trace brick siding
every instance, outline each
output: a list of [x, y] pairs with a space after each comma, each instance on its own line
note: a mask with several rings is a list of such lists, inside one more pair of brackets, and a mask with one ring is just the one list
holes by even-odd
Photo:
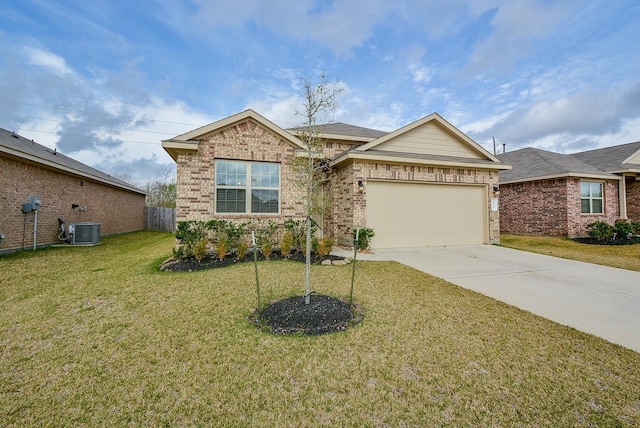
[[640, 181], [633, 177], [626, 177], [626, 191], [627, 213], [628, 219], [632, 221], [640, 221]]
[[[231, 126], [215, 131], [201, 137], [197, 152], [180, 152], [177, 158], [177, 221], [192, 220], [207, 221], [216, 218], [222, 218], [228, 220], [245, 220], [249, 218], [275, 221], [281, 226], [286, 219], [305, 219], [305, 188], [296, 184], [292, 163], [295, 155], [295, 147], [285, 141], [278, 135], [249, 119]], [[272, 162], [281, 164], [281, 175], [280, 214], [215, 214], [214, 204], [215, 198], [215, 159], [258, 161]]]
[[[0, 244], [0, 252], [22, 248], [24, 231], [24, 240], [26, 248], [33, 248], [33, 229], [34, 213], [21, 213], [22, 205], [33, 195], [38, 195], [43, 202], [38, 213], [37, 236], [37, 245], [58, 243], [58, 217], [63, 218], [67, 224], [78, 222], [92, 222], [101, 223], [101, 235], [107, 235], [144, 229], [144, 211], [145, 199], [144, 195], [110, 186], [10, 158], [0, 157], [0, 209], [0, 233], [6, 236]], [[78, 208], [72, 209], [72, 203], [87, 207], [87, 212], [82, 212]]]
[[561, 178], [556, 179], [517, 183], [500, 185], [500, 208], [501, 214], [500, 229], [503, 233], [554, 235], [581, 236], [586, 235], [586, 225], [592, 222], [601, 220], [612, 223], [619, 218], [618, 181], [608, 181], [604, 183], [604, 214], [585, 214], [581, 213], [580, 179], [574, 178]]

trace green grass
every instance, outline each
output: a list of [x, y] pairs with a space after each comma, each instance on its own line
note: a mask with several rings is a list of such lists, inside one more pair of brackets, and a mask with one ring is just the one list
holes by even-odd
[[640, 271], [640, 244], [619, 246], [583, 244], [564, 237], [536, 236], [501, 234], [501, 245], [505, 247], [570, 259], [629, 270]]
[[[517, 309], [393, 262], [358, 262], [355, 297], [366, 309], [365, 321], [347, 332], [315, 337], [278, 337], [258, 330], [246, 320], [256, 303], [253, 265], [244, 265], [190, 273], [158, 272], [157, 265], [171, 253], [172, 235], [144, 232], [104, 238], [98, 247], [55, 249], [0, 257], [0, 426], [372, 426], [640, 426], [640, 354]], [[304, 293], [304, 265], [292, 262], [260, 262], [262, 291], [267, 300]], [[351, 266], [312, 267], [313, 290], [342, 297], [349, 295]]]

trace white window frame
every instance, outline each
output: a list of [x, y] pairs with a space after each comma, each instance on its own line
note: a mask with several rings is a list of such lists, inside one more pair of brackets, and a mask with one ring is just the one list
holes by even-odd
[[[281, 211], [282, 200], [281, 181], [281, 164], [272, 162], [258, 162], [241, 160], [225, 159], [215, 159], [214, 184], [214, 212], [218, 215], [254, 215], [258, 216], [279, 215]], [[241, 212], [222, 211], [218, 211], [218, 191], [223, 189], [234, 190], [245, 190], [245, 210]], [[252, 199], [253, 191], [258, 191], [260, 190], [277, 191], [277, 210], [268, 212], [252, 212]], [[223, 162], [241, 164], [245, 166], [245, 171], [244, 182], [229, 183], [222, 185], [218, 184], [218, 173], [220, 166]], [[266, 165], [277, 166], [277, 185], [261, 185], [254, 184], [252, 177], [253, 171], [259, 169], [255, 166]]]
[[[580, 191], [581, 213], [585, 215], [601, 215], [605, 213], [604, 194], [604, 182], [594, 181], [580, 180]], [[601, 204], [601, 212], [594, 212], [593, 205], [593, 200], [599, 200]], [[593, 185], [600, 185], [600, 196], [593, 196]], [[584, 199], [589, 201], [589, 212], [584, 212], [582, 207]], [[583, 184], [589, 184], [589, 196], [583, 196]]]

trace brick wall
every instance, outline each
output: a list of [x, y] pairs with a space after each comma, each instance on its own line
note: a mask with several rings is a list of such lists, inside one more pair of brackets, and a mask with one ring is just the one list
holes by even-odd
[[[210, 220], [214, 218], [222, 218], [228, 220], [241, 220], [254, 219], [273, 220], [282, 225], [286, 219], [305, 219], [305, 189], [297, 184], [291, 162], [295, 155], [295, 147], [276, 134], [250, 119], [241, 122], [223, 129], [215, 131], [201, 137], [197, 152], [180, 152], [177, 159], [177, 221], [190, 220]], [[252, 214], [248, 215], [228, 214], [215, 214], [215, 159], [258, 161], [281, 163], [281, 200], [280, 214]]]
[[566, 235], [568, 230], [567, 223], [567, 181], [564, 179], [507, 184], [501, 184], [499, 198], [501, 215], [500, 228], [502, 233], [540, 234], [547, 235]]
[[500, 185], [500, 209], [501, 213], [500, 230], [504, 233], [555, 235], [582, 236], [586, 234], [586, 225], [592, 222], [601, 220], [612, 223], [619, 218], [618, 181], [609, 181], [604, 184], [605, 214], [585, 214], [581, 213], [580, 178], [562, 178], [560, 179], [546, 180]]
[[[34, 213], [23, 214], [21, 208], [31, 195], [38, 195], [43, 202], [38, 212], [37, 235], [37, 245], [58, 243], [58, 218], [62, 217], [67, 224], [83, 221], [101, 223], [101, 234], [106, 235], [144, 229], [144, 195], [123, 190], [86, 179], [77, 177], [5, 157], [0, 157], [0, 234], [7, 236], [0, 244], [0, 252], [23, 247], [23, 230], [25, 245], [28, 249], [33, 247], [33, 229]], [[72, 203], [88, 207], [86, 212], [71, 208]]]
[[627, 213], [629, 220], [634, 221], [640, 221], [640, 182], [634, 177], [626, 177], [626, 187], [627, 193], [626, 197], [627, 205]]

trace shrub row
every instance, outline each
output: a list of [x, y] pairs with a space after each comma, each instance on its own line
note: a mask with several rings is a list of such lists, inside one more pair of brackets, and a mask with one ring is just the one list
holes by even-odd
[[622, 220], [618, 220], [612, 225], [603, 221], [598, 221], [591, 223], [586, 226], [588, 235], [593, 238], [601, 240], [610, 239], [629, 239], [635, 236], [640, 236], [640, 221], [629, 222]]
[[[200, 262], [209, 252], [209, 243], [213, 243], [213, 249], [217, 257], [221, 260], [228, 255], [235, 254], [236, 259], [241, 260], [247, 255], [249, 248], [249, 232], [253, 232], [256, 242], [256, 246], [268, 260], [275, 248], [279, 247], [283, 257], [288, 257], [296, 252], [304, 253], [306, 249], [306, 221], [289, 219], [284, 222], [282, 230], [273, 220], [254, 220], [243, 222], [236, 222], [215, 219], [208, 221], [191, 220], [178, 222], [175, 235], [179, 242], [173, 251], [175, 257], [180, 259], [194, 256]], [[323, 258], [333, 250], [334, 240], [326, 236], [321, 239], [312, 237], [312, 253]], [[358, 248], [368, 249], [374, 234], [373, 230], [369, 228], [360, 229], [358, 240]], [[316, 233], [317, 227], [312, 226], [312, 236]]]

